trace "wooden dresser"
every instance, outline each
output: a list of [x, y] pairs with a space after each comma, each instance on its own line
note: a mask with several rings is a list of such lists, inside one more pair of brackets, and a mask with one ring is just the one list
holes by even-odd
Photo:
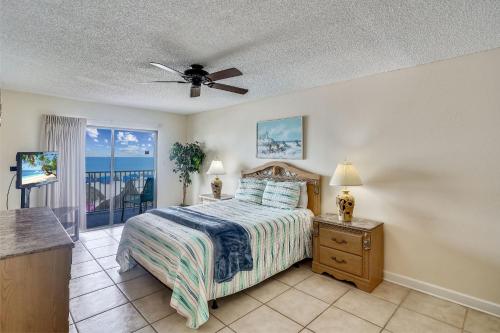
[[352, 222], [340, 222], [336, 214], [326, 214], [314, 217], [313, 228], [313, 259], [312, 270], [317, 273], [325, 272], [332, 275], [337, 279], [350, 281], [356, 284], [359, 289], [370, 292], [383, 280], [384, 245], [383, 232], [383, 223], [354, 217]]
[[69, 328], [68, 318], [69, 312], [69, 285], [73, 242], [50, 208], [28, 208], [18, 210], [0, 211], [0, 332], [68, 332]]

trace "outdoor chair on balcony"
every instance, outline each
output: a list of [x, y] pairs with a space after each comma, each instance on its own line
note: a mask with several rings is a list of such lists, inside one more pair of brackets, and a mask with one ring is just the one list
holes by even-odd
[[122, 198], [122, 203], [121, 220], [123, 223], [124, 217], [125, 204], [132, 203], [134, 207], [139, 204], [139, 214], [142, 214], [143, 210], [143, 204], [145, 204], [146, 209], [149, 202], [153, 203], [154, 199], [154, 177], [148, 177], [144, 185], [143, 189], [141, 193], [133, 194], [124, 194]]

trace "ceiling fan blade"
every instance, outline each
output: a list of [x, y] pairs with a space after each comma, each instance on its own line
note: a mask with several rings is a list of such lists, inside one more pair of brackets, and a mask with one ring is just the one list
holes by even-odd
[[228, 69], [227, 69], [212, 73], [207, 75], [206, 77], [210, 79], [211, 81], [215, 81], [224, 79], [228, 78], [242, 75], [242, 72], [235, 68], [230, 68]]
[[211, 83], [207, 85], [211, 88], [213, 88], [223, 90], [235, 93], [242, 94], [242, 95], [247, 93], [248, 91], [248, 89], [241, 88], [233, 86], [217, 83]]
[[201, 92], [201, 86], [198, 86], [192, 85], [190, 91], [190, 97], [199, 97]]
[[185, 74], [162, 64], [154, 62], [150, 62], [150, 65], [152, 65], [161, 69], [168, 71], [172, 73], [178, 74], [182, 76]]
[[155, 80], [157, 81], [143, 82], [138, 83], [141, 84], [145, 84], [162, 83], [180, 83], [185, 84], [189, 82], [181, 81], [169, 81], [159, 80]]

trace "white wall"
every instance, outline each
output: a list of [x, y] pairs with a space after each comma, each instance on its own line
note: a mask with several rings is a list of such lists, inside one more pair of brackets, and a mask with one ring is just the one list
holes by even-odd
[[[186, 135], [186, 116], [172, 114], [164, 112], [146, 110], [94, 103], [6, 90], [2, 90], [2, 124], [0, 131], [0, 210], [5, 209], [6, 194], [12, 174], [9, 170], [9, 165], [15, 165], [16, 151], [36, 151], [40, 149], [39, 142], [41, 127], [41, 114], [52, 114], [87, 118], [90, 123], [98, 125], [158, 130], [158, 172], [158, 206], [165, 206], [179, 203], [182, 195], [182, 190], [177, 177], [171, 171], [173, 167], [168, 158], [170, 146], [177, 141], [185, 141]], [[9, 209], [19, 208], [20, 202], [20, 191], [15, 189], [15, 180], [10, 195]], [[33, 190], [32, 205], [37, 203], [36, 190]]]
[[[257, 166], [268, 161], [255, 158], [256, 121], [300, 115], [305, 115], [305, 159], [291, 163], [306, 170], [322, 174], [322, 209], [326, 212], [335, 210], [334, 198], [337, 192], [327, 185], [337, 163], [348, 157], [357, 166], [365, 185], [352, 190], [357, 200], [355, 215], [385, 222], [385, 270], [500, 304], [500, 48], [491, 51], [397, 71], [385, 73], [218, 110], [191, 115], [188, 119], [188, 138], [204, 143], [209, 155], [204, 171], [208, 168], [210, 160], [216, 155], [223, 161], [228, 174], [222, 177], [225, 194], [234, 192], [241, 169]], [[202, 174], [195, 182], [191, 192], [193, 202], [200, 192], [210, 193], [210, 178]]]

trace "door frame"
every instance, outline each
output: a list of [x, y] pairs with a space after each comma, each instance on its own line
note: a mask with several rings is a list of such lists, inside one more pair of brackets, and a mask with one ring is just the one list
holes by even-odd
[[[157, 208], [157, 196], [158, 192], [157, 183], [158, 155], [158, 130], [152, 129], [138, 129], [123, 127], [118, 127], [104, 126], [89, 124], [85, 127], [87, 128], [106, 129], [111, 131], [111, 152], [110, 156], [111, 160], [110, 167], [110, 176], [111, 182], [113, 182], [115, 170], [115, 131], [143, 132], [144, 133], [154, 133], [154, 144], [155, 146], [153, 158], [154, 158], [154, 168], [153, 172], [154, 180], [154, 197], [153, 206]], [[111, 195], [109, 209], [109, 220], [107, 225], [105, 225], [89, 229], [87, 226], [87, 222], [85, 222], [85, 226], [84, 230], [95, 230], [107, 228], [111, 227], [115, 225], [114, 220], [114, 201], [113, 199], [116, 195], [115, 190], [115, 186], [111, 185], [110, 194]], [[87, 214], [87, 211], [84, 212]]]

